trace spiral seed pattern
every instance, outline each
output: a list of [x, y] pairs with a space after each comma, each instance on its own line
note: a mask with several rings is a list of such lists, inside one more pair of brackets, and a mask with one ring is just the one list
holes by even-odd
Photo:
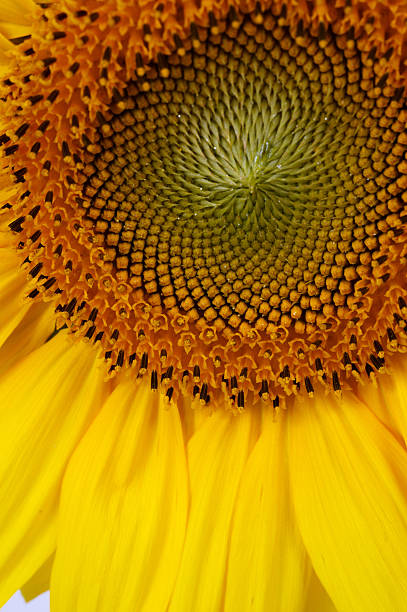
[[[353, 27], [339, 34], [325, 24], [306, 32], [302, 21], [290, 26], [284, 11], [256, 10], [232, 10], [221, 20], [211, 14], [207, 24], [192, 23], [188, 37], [174, 37], [174, 51], [148, 62], [136, 52], [134, 74], [95, 112], [91, 130], [83, 134], [80, 148], [61, 142], [61, 157], [69, 169], [66, 180], [69, 190], [65, 204], [55, 208], [56, 188], [46, 190], [44, 210], [15, 218], [10, 226], [19, 236], [33, 279], [41, 272], [29, 297], [63, 293], [56, 311], [79, 335], [101, 344], [112, 373], [137, 364], [139, 376], [149, 373], [152, 389], [162, 388], [170, 400], [184, 387], [203, 404], [228, 400], [239, 409], [259, 396], [278, 406], [282, 399], [300, 390], [312, 395], [316, 386], [330, 386], [336, 393], [385, 368], [385, 351], [404, 351], [407, 345], [405, 287], [405, 241], [407, 169], [406, 108], [403, 88], [390, 83], [383, 69], [393, 53], [377, 59], [375, 50], [358, 44]], [[33, 220], [37, 215], [43, 234], [47, 215], [53, 214], [54, 231], [38, 253], [33, 254]], [[53, 172], [38, 139], [29, 148], [28, 157], [41, 164], [43, 177]], [[108, 46], [103, 54], [100, 83], [108, 83], [112, 51]], [[18, 148], [6, 135], [4, 142], [6, 156], [16, 156]], [[79, 247], [63, 235], [63, 220], [73, 216], [68, 226]], [[79, 134], [80, 119], [75, 113], [70, 117], [72, 134]], [[18, 182], [24, 182], [26, 167], [13, 169]], [[88, 84], [81, 91], [86, 104], [93, 102]], [[60, 92], [53, 89], [45, 101], [52, 107]], [[31, 95], [30, 104], [40, 113], [42, 101]], [[68, 69], [71, 79], [79, 72], [79, 62]], [[45, 79], [52, 75], [52, 61], [47, 61]], [[49, 129], [43, 120], [33, 136]], [[146, 29], [146, 45], [152, 39]], [[14, 133], [22, 138], [21, 126]]]

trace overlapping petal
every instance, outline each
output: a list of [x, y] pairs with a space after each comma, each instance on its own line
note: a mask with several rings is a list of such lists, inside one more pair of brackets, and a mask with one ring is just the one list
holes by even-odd
[[322, 586], [314, 571], [312, 571], [309, 580], [307, 597], [305, 603], [305, 612], [338, 612], [328, 595], [326, 591]]
[[37, 8], [37, 3], [32, 0], [2, 0], [0, 8], [0, 22], [5, 22], [17, 25], [31, 25], [32, 21], [32, 17]]
[[224, 411], [217, 411], [204, 422], [188, 442], [188, 459], [191, 501], [187, 531], [181, 564], [169, 611], [175, 612], [182, 610], [206, 611], [219, 609], [224, 595], [228, 551], [232, 517], [238, 487], [257, 426], [256, 418], [251, 411], [236, 417]]
[[347, 398], [342, 402], [317, 397], [305, 406], [297, 406], [289, 415], [289, 457], [292, 491], [299, 528], [316, 572], [338, 610], [345, 612], [365, 610], [378, 610], [385, 611], [404, 610], [407, 597], [407, 497], [407, 453], [390, 432], [365, 406], [354, 399]]
[[365, 388], [360, 389], [360, 398], [369, 408], [379, 418], [397, 435], [407, 444], [407, 371], [403, 360], [397, 359], [392, 365], [389, 373], [378, 376], [376, 386], [370, 385]]
[[0, 375], [4, 373], [20, 360], [33, 351], [41, 347], [52, 334], [55, 328], [54, 309], [52, 305], [37, 303], [33, 303], [30, 307], [20, 322], [0, 348]]
[[107, 388], [93, 350], [81, 344], [72, 344], [62, 332], [52, 340], [30, 354], [0, 377], [0, 443], [1, 451], [0, 474], [0, 540], [0, 602], [4, 602], [17, 589], [28, 580], [54, 550], [56, 537], [55, 524], [61, 479], [68, 459], [99, 408]]
[[42, 593], [49, 590], [51, 572], [54, 559], [54, 554], [52, 554], [24, 585], [20, 589], [27, 603]]
[[32, 23], [33, 17], [37, 8], [37, 4], [32, 0], [2, 0], [0, 7], [0, 74], [6, 73], [9, 61], [9, 57], [8, 53], [14, 48], [9, 39], [30, 35], [32, 32]]
[[178, 410], [174, 405], [169, 407], [161, 397], [152, 395], [149, 386], [143, 386], [136, 392], [133, 380], [118, 386], [107, 401], [100, 414], [79, 446], [70, 463], [63, 484], [56, 558], [51, 580], [51, 604], [54, 611], [119, 612], [165, 610], [172, 590], [184, 541], [188, 499], [188, 488], [184, 442]]
[[229, 612], [250, 611], [296, 612], [304, 609], [310, 571], [307, 555], [296, 525], [289, 495], [288, 461], [286, 443], [286, 419], [284, 414], [276, 421], [270, 412], [265, 410], [263, 414], [261, 433], [244, 469], [235, 507], [230, 544], [225, 602], [225, 610]]
[[6, 340], [18, 325], [30, 308], [30, 303], [22, 301], [27, 292], [27, 283], [25, 274], [20, 269], [20, 262], [15, 251], [10, 248], [9, 241], [0, 230], [0, 347]]

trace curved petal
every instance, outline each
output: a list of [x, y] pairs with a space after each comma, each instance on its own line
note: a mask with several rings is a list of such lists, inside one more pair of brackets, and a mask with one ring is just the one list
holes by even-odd
[[223, 597], [228, 548], [234, 503], [242, 472], [246, 463], [253, 426], [253, 416], [251, 410], [236, 417], [225, 411], [217, 411], [201, 425], [188, 444], [188, 461], [190, 472], [191, 504], [185, 546], [174, 592], [169, 610], [175, 612], [182, 610], [194, 610], [194, 612], [205, 612], [218, 610]]
[[19, 268], [19, 262], [15, 253], [6, 249], [0, 249], [1, 260], [0, 267], [0, 346], [4, 343], [20, 322], [28, 311], [31, 303], [22, 301], [27, 289], [27, 282], [24, 274]]
[[21, 321], [0, 348], [0, 375], [10, 369], [16, 362], [21, 360], [31, 352], [42, 346], [51, 335], [55, 327], [55, 321], [54, 308], [48, 304], [34, 303], [30, 307]]
[[3, 21], [18, 25], [19, 24], [26, 25], [30, 25], [33, 16], [38, 9], [38, 7], [34, 0], [2, 0], [0, 8], [0, 22]]
[[32, 30], [32, 24], [36, 11], [38, 11], [38, 5], [32, 0], [2, 0], [0, 7], [0, 75], [6, 74], [9, 66], [9, 52], [13, 50], [14, 46], [8, 39], [15, 38], [31, 34]]
[[313, 570], [311, 573], [305, 605], [305, 612], [337, 612], [337, 610]]
[[32, 353], [0, 377], [0, 446], [1, 450], [0, 473], [0, 580], [0, 602], [4, 602], [23, 584], [29, 579], [55, 548], [55, 520], [61, 479], [69, 457], [100, 406], [106, 387], [103, 381], [104, 372], [98, 368], [94, 350], [79, 341], [75, 345], [61, 332], [51, 341]]
[[340, 403], [331, 398], [318, 398], [302, 406], [296, 405], [289, 414], [289, 450], [292, 491], [299, 528], [316, 572], [338, 610], [345, 612], [368, 610], [392, 611], [405, 609], [407, 598], [407, 499], [407, 454], [387, 429], [365, 406], [351, 396]]
[[22, 25], [8, 22], [0, 21], [0, 33], [8, 39], [16, 39], [22, 37], [28, 36], [32, 34], [32, 26], [26, 25]]
[[2, 76], [7, 73], [10, 63], [9, 53], [12, 51], [14, 46], [8, 39], [0, 30], [0, 75]]
[[270, 412], [264, 411], [260, 437], [255, 446], [244, 469], [241, 485], [238, 494], [233, 522], [228, 565], [225, 610], [231, 612], [243, 611], [268, 612], [294, 612], [303, 610], [307, 594], [310, 564], [296, 525], [289, 490], [286, 439], [286, 418], [284, 412], [276, 421]]
[[35, 598], [50, 588], [50, 577], [54, 559], [54, 554], [52, 554], [26, 583], [20, 589], [25, 601], [28, 602]]
[[403, 359], [397, 358], [393, 360], [391, 374], [384, 374], [377, 376], [377, 385], [364, 385], [360, 392], [361, 399], [395, 434], [400, 436], [404, 440], [404, 444], [407, 444], [407, 372]]
[[184, 439], [188, 442], [190, 439], [196, 432], [207, 420], [212, 414], [212, 408], [200, 406], [197, 408], [192, 406], [190, 398], [186, 395], [181, 395], [177, 401], [178, 407], [180, 413], [184, 436]]
[[168, 406], [158, 394], [154, 395], [145, 383], [137, 390], [133, 380], [120, 384], [111, 395], [72, 458], [63, 484], [56, 558], [51, 580], [51, 607], [56, 612], [112, 612], [166, 610], [183, 545], [187, 513], [187, 478], [184, 443], [178, 410], [175, 405]]

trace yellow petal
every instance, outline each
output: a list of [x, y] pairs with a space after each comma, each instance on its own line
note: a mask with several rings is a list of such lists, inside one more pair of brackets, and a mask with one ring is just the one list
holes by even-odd
[[9, 60], [7, 53], [8, 52], [14, 48], [13, 42], [12, 44], [5, 35], [0, 32], [0, 62], [3, 64], [8, 64]]
[[392, 367], [391, 375], [385, 374], [378, 376], [376, 386], [370, 385], [365, 385], [360, 391], [360, 398], [396, 435], [398, 434], [404, 441], [407, 445], [407, 372], [404, 360], [400, 359], [396, 359]]
[[50, 337], [55, 327], [54, 307], [47, 304], [35, 303], [30, 307], [21, 321], [0, 348], [0, 375], [12, 367], [18, 361], [22, 359], [31, 352], [43, 345], [46, 340]]
[[187, 511], [187, 478], [184, 443], [179, 415], [176, 406], [168, 406], [159, 394], [153, 394], [147, 384], [136, 390], [133, 381], [119, 383], [72, 458], [63, 484], [57, 550], [51, 581], [51, 606], [54, 612], [97, 612], [162, 611], [166, 609], [174, 581], [184, 539]]
[[314, 572], [311, 572], [308, 588], [308, 591], [304, 611], [307, 612], [337, 612], [337, 610]]
[[28, 602], [35, 598], [42, 593], [50, 589], [50, 578], [54, 557], [53, 553], [37, 571], [20, 589], [25, 601]]
[[8, 39], [14, 39], [19, 38], [24, 36], [28, 36], [32, 34], [32, 25], [23, 25], [2, 21], [0, 21], [0, 33]]
[[24, 303], [23, 298], [26, 292], [26, 282], [25, 274], [19, 270], [19, 262], [15, 253], [7, 249], [0, 249], [0, 347], [21, 321], [31, 306], [28, 302]]
[[94, 349], [84, 344], [70, 342], [62, 331], [52, 340], [35, 351], [0, 377], [0, 446], [1, 450], [0, 467], [0, 604], [8, 599], [20, 586], [26, 582], [54, 550], [56, 538], [55, 519], [61, 480], [67, 462], [78, 441], [92, 420], [104, 397], [106, 385], [103, 381], [104, 373], [97, 365]]
[[284, 413], [277, 421], [273, 421], [271, 413], [264, 411], [261, 434], [243, 472], [242, 482], [238, 494], [233, 522], [228, 565], [225, 610], [229, 612], [262, 612], [294, 612], [302, 610], [307, 593], [309, 573], [309, 561], [294, 519], [289, 490], [286, 439], [286, 421]]
[[35, 20], [38, 9], [37, 3], [32, 0], [1, 0], [0, 5], [0, 77], [4, 76], [8, 73], [10, 60], [10, 53], [15, 47], [8, 39], [31, 35], [33, 28], [33, 20]]
[[190, 470], [190, 481], [191, 503], [185, 546], [176, 585], [169, 610], [173, 612], [187, 611], [206, 612], [218, 609], [223, 596], [227, 558], [233, 510], [237, 491], [243, 469], [246, 463], [252, 431], [253, 417], [251, 411], [235, 417], [223, 411], [218, 411], [208, 418], [199, 428], [188, 444], [188, 462]]
[[302, 406], [295, 406], [289, 414], [289, 451], [292, 491], [299, 527], [316, 573], [339, 611], [348, 612], [366, 610], [379, 610], [383, 612], [406, 609], [407, 593], [407, 499], [407, 454], [387, 429], [367, 408], [352, 397], [347, 397], [340, 403], [328, 398], [319, 398]]
[[3, 21], [14, 24], [29, 25], [32, 23], [32, 19], [38, 8], [37, 4], [32, 0], [1, 0], [0, 11], [0, 22]]
[[14, 244], [14, 240], [9, 230], [5, 230], [4, 223], [0, 223], [0, 374], [13, 364], [16, 360], [20, 359], [43, 343], [50, 335], [54, 328], [54, 307], [48, 304], [33, 304], [28, 301], [24, 301], [24, 296], [28, 293], [26, 274], [20, 267], [20, 260], [17, 255]]
[[181, 417], [182, 426], [183, 426], [184, 439], [188, 441], [201, 425], [203, 425], [211, 414], [211, 408], [199, 406], [198, 409], [192, 407], [190, 398], [186, 395], [180, 397], [178, 401], [178, 406]]
[[6, 52], [14, 47], [13, 43], [9, 43], [9, 39], [19, 38], [25, 36], [31, 35], [33, 30], [33, 21], [38, 10], [38, 5], [32, 0], [1, 0], [0, 7], [0, 71], [6, 71], [10, 60]]

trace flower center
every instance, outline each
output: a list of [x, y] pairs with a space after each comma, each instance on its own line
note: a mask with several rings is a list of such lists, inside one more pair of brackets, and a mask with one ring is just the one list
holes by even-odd
[[[362, 374], [384, 369], [384, 351], [405, 350], [404, 319], [407, 313], [405, 301], [404, 215], [407, 171], [405, 124], [402, 91], [376, 75], [375, 53], [362, 51], [355, 42], [353, 29], [338, 36], [322, 24], [314, 32], [304, 32], [302, 23], [281, 25], [286, 17], [258, 11], [238, 14], [233, 9], [223, 18], [198, 27], [193, 23], [189, 37], [174, 37], [174, 51], [148, 62], [136, 53], [134, 74], [94, 114], [90, 128], [80, 133], [77, 113], [70, 118], [75, 139], [61, 142], [62, 159], [67, 169], [64, 188], [51, 176], [43, 187], [45, 206], [37, 218], [44, 240], [33, 248], [33, 210], [11, 221], [34, 277], [42, 270], [31, 298], [51, 291], [60, 296], [57, 312], [78, 334], [101, 343], [112, 373], [124, 366], [138, 364], [138, 375], [149, 373], [153, 390], [161, 385], [171, 399], [183, 386], [203, 403], [227, 399], [241, 409], [247, 400], [281, 398], [303, 390], [312, 395], [316, 386], [353, 387]], [[36, 141], [28, 152], [48, 177], [47, 153]], [[12, 167], [17, 179], [29, 172], [26, 158]], [[5, 140], [6, 154], [18, 155], [13, 145]], [[109, 65], [111, 50], [104, 52], [102, 66]], [[85, 101], [91, 95], [88, 85], [83, 90]]]
[[[135, 286], [145, 286], [162, 304], [166, 295], [174, 295], [178, 306], [185, 311], [195, 309], [195, 317], [239, 328], [240, 316], [261, 328], [271, 322], [289, 327], [293, 320], [312, 318], [335, 299], [343, 304], [359, 277], [354, 267], [348, 271], [348, 281], [341, 270], [334, 282], [328, 273], [315, 286], [315, 279], [327, 258], [330, 265], [338, 248], [332, 239], [342, 238], [341, 252], [350, 252], [358, 225], [355, 208], [348, 212], [350, 203], [357, 203], [364, 212], [369, 177], [365, 177], [355, 163], [370, 134], [363, 124], [371, 115], [346, 95], [347, 82], [335, 89], [331, 57], [321, 51], [316, 39], [306, 51], [287, 33], [283, 39], [284, 49], [274, 30], [245, 18], [236, 26], [225, 22], [222, 34], [205, 31], [186, 54], [169, 56], [164, 67], [149, 66], [143, 78], [131, 83], [99, 128], [95, 154], [85, 168], [84, 202], [88, 226], [100, 237], [106, 249], [104, 258]], [[343, 59], [332, 43], [328, 49], [338, 61]], [[359, 253], [370, 251], [363, 243], [354, 262], [359, 263]], [[313, 285], [304, 291], [306, 282]]]

